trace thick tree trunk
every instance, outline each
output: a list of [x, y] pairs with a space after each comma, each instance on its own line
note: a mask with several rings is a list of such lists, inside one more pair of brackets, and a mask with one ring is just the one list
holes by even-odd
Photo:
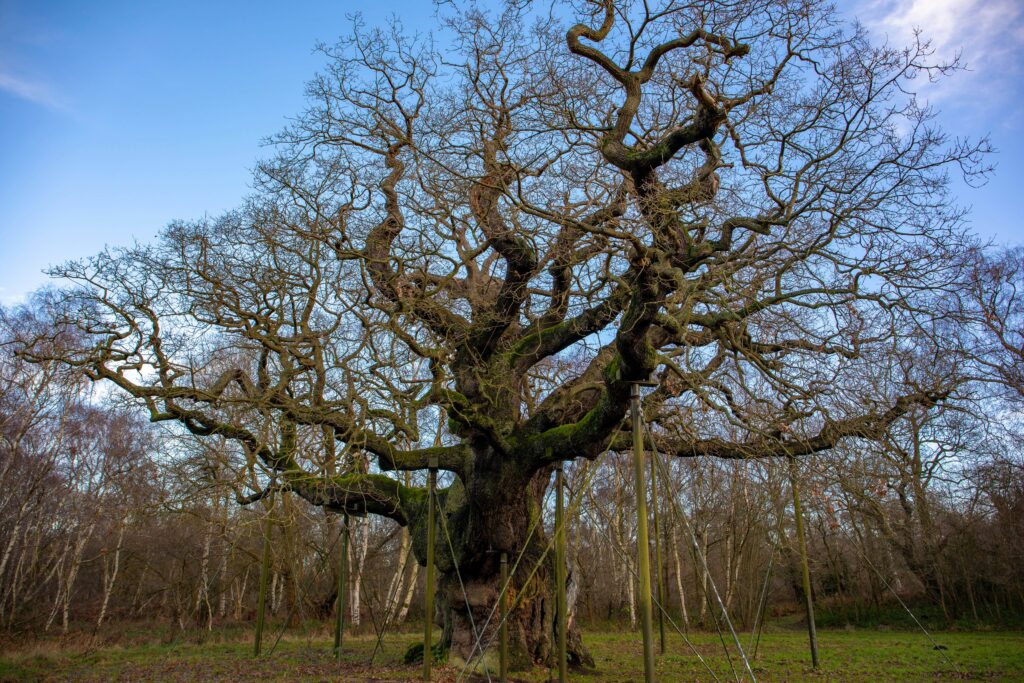
[[[450, 662], [461, 667], [468, 661], [474, 670], [498, 672], [498, 599], [500, 592], [500, 552], [508, 553], [510, 576], [509, 598], [512, 608], [508, 622], [510, 667], [514, 670], [555, 663], [556, 647], [553, 551], [544, 554], [549, 542], [543, 528], [541, 503], [551, 470], [544, 470], [525, 481], [512, 465], [487, 474], [477, 469], [470, 485], [478, 489], [470, 497], [455, 483], [441, 498], [437, 542], [438, 586], [435, 623], [443, 627], [442, 647], [447, 648]], [[568, 632], [568, 660], [571, 667], [589, 668], [594, 665], [574, 622]], [[413, 525], [413, 545], [417, 558], [425, 557], [425, 522], [419, 521]]]
[[[501, 587], [498, 572], [489, 569], [481, 572], [463, 571], [458, 574], [448, 572], [441, 574], [438, 598], [444, 630], [442, 643], [449, 648], [449, 660], [459, 666], [470, 660], [474, 669], [497, 671], [499, 618], [496, 606]], [[510, 581], [509, 599], [513, 607], [508, 622], [510, 666], [513, 670], [529, 668], [534, 665], [554, 666], [556, 655], [556, 639], [553, 552], [544, 558], [540, 569], [533, 571], [547, 541], [543, 535], [531, 543], [531, 551], [524, 555]], [[576, 668], [593, 668], [594, 662], [582, 643], [578, 626], [574, 622], [569, 624], [567, 652], [569, 665]]]

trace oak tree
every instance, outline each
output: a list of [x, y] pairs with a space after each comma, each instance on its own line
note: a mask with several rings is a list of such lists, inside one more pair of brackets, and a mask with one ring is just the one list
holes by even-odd
[[[813, 0], [662, 3], [574, 0], [550, 7], [518, 0], [493, 10], [459, 3], [442, 5], [436, 37], [354, 23], [350, 35], [325, 51], [330, 64], [308, 87], [309, 107], [277, 139], [277, 152], [257, 173], [258, 191], [244, 206], [217, 219], [173, 224], [156, 244], [111, 251], [57, 269], [71, 283], [57, 312], [86, 341], [60, 358], [138, 399], [153, 420], [177, 422], [195, 435], [218, 435], [276, 474], [276, 483], [329, 510], [382, 515], [410, 528], [414, 554], [424, 562], [426, 493], [400, 473], [440, 468], [439, 618], [452, 658], [464, 658], [492, 650], [500, 552], [524, 556], [513, 575], [512, 652], [519, 667], [551, 659], [554, 627], [550, 558], [544, 559], [543, 499], [554, 465], [628, 447], [630, 384], [653, 378], [658, 384], [643, 400], [644, 415], [661, 449], [681, 458], [790, 458], [826, 451], [844, 439], [877, 437], [909, 410], [941, 402], [949, 387], [891, 380], [888, 351], [928, 315], [933, 290], [958, 287], [960, 252], [968, 242], [946, 191], [947, 172], [982, 173], [985, 145], [947, 138], [913, 88], [954, 68], [933, 62], [926, 42], [903, 48], [874, 44], [861, 27], [844, 25], [831, 5]], [[592, 663], [573, 627], [571, 661]]]

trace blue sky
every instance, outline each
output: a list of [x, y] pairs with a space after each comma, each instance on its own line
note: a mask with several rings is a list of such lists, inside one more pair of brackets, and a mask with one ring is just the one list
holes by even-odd
[[[359, 9], [368, 23], [378, 23], [397, 13], [410, 28], [429, 27], [432, 8], [429, 2], [379, 0], [368, 7], [346, 0], [295, 0], [290, 3], [232, 0], [199, 2], [0, 0], [0, 303], [12, 303], [47, 281], [41, 269], [68, 259], [86, 256], [106, 246], [149, 240], [171, 219], [214, 215], [237, 204], [249, 189], [250, 169], [261, 154], [261, 141], [303, 108], [303, 85], [324, 62], [312, 49], [318, 41], [331, 42], [349, 27], [346, 15]], [[1024, 244], [1024, 139], [1024, 0], [863, 0], [850, 9], [877, 35], [901, 42], [918, 25], [932, 38], [940, 55], [960, 51], [971, 70], [929, 91], [929, 96], [942, 110], [942, 124], [952, 134], [973, 137], [988, 134], [999, 151], [997, 174], [979, 191], [958, 186], [959, 201], [973, 207], [972, 221], [980, 234], [1002, 244]]]

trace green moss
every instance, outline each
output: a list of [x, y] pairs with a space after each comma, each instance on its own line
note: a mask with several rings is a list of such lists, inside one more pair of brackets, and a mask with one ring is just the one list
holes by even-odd
[[543, 455], [574, 453], [578, 450], [577, 444], [590, 444], [596, 442], [599, 437], [599, 426], [602, 420], [602, 416], [608, 408], [608, 396], [603, 395], [597, 405], [585, 414], [578, 422], [560, 425], [549, 429], [542, 433], [531, 438], [527, 441], [529, 452], [539, 455]]
[[608, 363], [602, 372], [603, 377], [606, 382], [612, 382], [620, 380], [622, 375], [622, 360], [620, 355], [617, 352]]
[[406, 509], [417, 509], [426, 506], [427, 500], [427, 489], [418, 487], [403, 487], [399, 490], [399, 494], [402, 507]]
[[449, 416], [446, 422], [449, 433], [459, 437], [465, 436], [465, 431], [461, 422], [455, 420]]
[[[423, 656], [424, 646], [423, 642], [415, 642], [407, 648], [403, 657], [403, 663], [409, 665], [423, 663]], [[440, 644], [434, 644], [430, 647], [433, 654], [433, 662], [436, 664], [445, 664], [448, 660], [448, 651]]]
[[481, 676], [493, 677], [499, 673], [500, 665], [500, 660], [496, 649], [492, 649], [488, 650], [481, 656], [474, 658], [468, 667], [464, 659], [453, 654], [450, 657], [449, 664], [460, 671], [464, 671]]
[[534, 332], [523, 337], [510, 349], [503, 355], [505, 362], [508, 366], [512, 366], [523, 356], [532, 352], [543, 344], [546, 337], [555, 336], [562, 333], [570, 323], [570, 321], [565, 321], [550, 327]]
[[544, 451], [554, 451], [553, 446], [561, 442], [566, 442], [571, 439], [578, 423], [568, 423], [551, 428], [531, 440], [531, 442], [549, 444], [544, 446]]
[[[442, 509], [450, 513], [465, 505], [466, 501], [465, 487], [459, 478], [455, 478], [450, 486], [439, 492], [439, 504]], [[425, 499], [425, 490], [424, 492], [424, 501]]]

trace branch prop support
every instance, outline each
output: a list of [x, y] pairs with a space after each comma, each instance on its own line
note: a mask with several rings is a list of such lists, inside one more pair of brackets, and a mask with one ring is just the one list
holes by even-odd
[[335, 635], [334, 639], [334, 652], [337, 659], [341, 660], [345, 618], [346, 599], [348, 563], [349, 527], [349, 518], [347, 514], [343, 516], [341, 536], [341, 547], [339, 555], [339, 564], [337, 588]]
[[424, 643], [423, 658], [422, 681], [431, 681], [431, 668], [433, 656], [431, 645], [434, 609], [435, 573], [435, 554], [436, 532], [435, 509], [436, 505], [435, 496], [438, 462], [438, 457], [431, 457], [429, 462], [427, 492], [427, 551], [425, 585]]
[[556, 548], [555, 559], [556, 594], [558, 666], [559, 683], [567, 683], [567, 606], [566, 583], [566, 541], [564, 507], [564, 473], [562, 464], [558, 463], [555, 468], [556, 506], [555, 529], [555, 544]]
[[643, 432], [641, 413], [641, 385], [652, 386], [650, 382], [634, 382], [631, 386], [631, 408], [633, 443], [633, 460], [636, 490], [637, 524], [637, 547], [639, 579], [639, 597], [643, 638], [643, 650], [645, 683], [654, 683], [655, 679], [654, 671], [655, 667], [653, 641], [651, 579], [648, 522], [648, 514], [646, 502], [647, 490], [644, 472]]

